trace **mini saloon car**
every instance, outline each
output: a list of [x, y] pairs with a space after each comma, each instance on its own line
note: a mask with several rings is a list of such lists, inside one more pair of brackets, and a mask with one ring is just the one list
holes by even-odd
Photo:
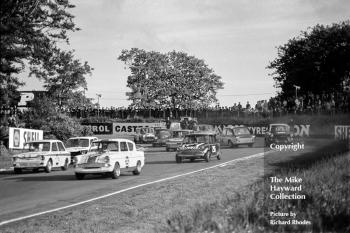
[[76, 178], [80, 180], [84, 178], [88, 174], [100, 174], [107, 175], [115, 179], [119, 177], [122, 171], [133, 172], [134, 175], [139, 175], [143, 166], [145, 162], [144, 152], [137, 150], [134, 142], [130, 140], [126, 139], [107, 139], [103, 140], [99, 140], [94, 142], [97, 146], [97, 152], [90, 152], [84, 155], [83, 156], [79, 163], [75, 164], [75, 174]]
[[172, 133], [172, 137], [167, 140], [166, 143], [166, 151], [177, 150], [178, 146], [180, 146], [185, 136], [193, 132], [192, 130], [173, 130]]
[[137, 128], [134, 137], [134, 142], [137, 143], [151, 143], [155, 142], [155, 135], [154, 128], [150, 127], [147, 127], [143, 128]]
[[77, 163], [81, 158], [83, 154], [85, 154], [90, 151], [96, 150], [97, 148], [96, 144], [93, 144], [93, 142], [98, 140], [98, 138], [96, 137], [72, 137], [67, 140], [66, 147], [67, 151], [70, 152], [71, 156], [71, 162], [73, 163]]
[[269, 146], [274, 143], [277, 144], [288, 144], [293, 142], [293, 135], [290, 129], [290, 126], [286, 124], [270, 124], [269, 126], [269, 130], [265, 135], [265, 146]]
[[152, 144], [153, 147], [160, 146], [166, 146], [166, 141], [170, 138], [172, 137], [172, 131], [168, 129], [157, 128], [159, 129], [155, 129], [155, 140]]
[[195, 159], [203, 159], [208, 163], [212, 157], [216, 157], [219, 161], [221, 158], [221, 154], [220, 145], [216, 139], [216, 132], [196, 132], [191, 134], [186, 135], [184, 139], [182, 144], [178, 147], [176, 155], [176, 162], [181, 163], [184, 159], [188, 159], [193, 162]]
[[15, 173], [21, 173], [23, 169], [31, 169], [35, 172], [39, 171], [39, 169], [44, 169], [47, 173], [51, 172], [52, 168], [60, 168], [63, 170], [67, 170], [70, 162], [70, 153], [66, 150], [64, 145], [61, 141], [57, 140], [40, 140], [36, 141], [27, 142], [24, 146], [23, 153], [18, 154], [13, 156], [13, 165]]
[[225, 127], [222, 132], [219, 136], [221, 145], [224, 145], [232, 147], [237, 147], [240, 145], [248, 145], [249, 147], [253, 147], [255, 140], [255, 136], [251, 134], [248, 128], [244, 126], [239, 126], [237, 127]]

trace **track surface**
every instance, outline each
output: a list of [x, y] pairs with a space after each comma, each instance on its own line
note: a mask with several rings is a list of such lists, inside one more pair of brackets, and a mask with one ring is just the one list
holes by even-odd
[[130, 173], [123, 173], [120, 178], [116, 180], [95, 175], [88, 176], [83, 180], [75, 180], [73, 167], [66, 171], [61, 171], [57, 170], [48, 174], [43, 172], [35, 173], [24, 173], [20, 175], [10, 174], [4, 175], [0, 175], [0, 222], [11, 219], [75, 203], [116, 191], [128, 188], [137, 185], [201, 169], [232, 160], [263, 152], [262, 143], [258, 141], [255, 148], [242, 147], [238, 148], [222, 148], [222, 158], [220, 161], [214, 158], [208, 163], [204, 161], [199, 161], [191, 162], [186, 160], [181, 164], [175, 163], [175, 152], [165, 152], [165, 148], [157, 148], [147, 147], [145, 154], [146, 159], [146, 163], [140, 176], [135, 176]]

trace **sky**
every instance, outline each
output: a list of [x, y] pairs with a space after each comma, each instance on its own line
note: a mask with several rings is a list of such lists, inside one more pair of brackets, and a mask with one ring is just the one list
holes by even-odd
[[[270, 74], [274, 71], [266, 68], [277, 56], [277, 47], [287, 43], [289, 39], [299, 36], [301, 32], [318, 24], [328, 25], [348, 20], [350, 15], [350, 1], [346, 0], [246, 0], [81, 0], [71, 0], [72, 4], [77, 6], [70, 11], [75, 17], [75, 24], [83, 30], [69, 34], [70, 43], [67, 48], [75, 50], [76, 57], [83, 61], [87, 61], [94, 69], [91, 76], [87, 76], [88, 90], [86, 94], [90, 98], [94, 98], [93, 102], [97, 102], [97, 94], [101, 94], [99, 101], [101, 106], [108, 107], [112, 106], [117, 107], [126, 106], [130, 104], [125, 93], [131, 90], [125, 86], [130, 71], [122, 62], [117, 59], [123, 49], [139, 48], [149, 51], [156, 51], [164, 53], [175, 50], [184, 52], [204, 60], [224, 82], [224, 89], [218, 90], [217, 97], [221, 106], [231, 106], [239, 101], [244, 106], [248, 100], [253, 105], [258, 100], [268, 99], [278, 91], [274, 86], [274, 82]], [[30, 78], [24, 73], [21, 79], [27, 83], [21, 90], [43, 90], [42, 85], [36, 78]]]

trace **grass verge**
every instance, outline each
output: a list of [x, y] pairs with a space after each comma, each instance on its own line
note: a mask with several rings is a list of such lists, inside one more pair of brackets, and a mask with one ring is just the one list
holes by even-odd
[[[306, 200], [271, 200], [269, 196], [270, 192], [269, 189], [270, 181], [268, 177], [263, 180], [252, 185], [249, 189], [242, 193], [237, 193], [228, 198], [208, 204], [201, 205], [194, 208], [189, 215], [185, 215], [180, 212], [174, 214], [168, 221], [168, 226], [163, 230], [166, 232], [350, 232], [350, 226], [349, 221], [350, 217], [350, 154], [341, 156], [324, 158], [317, 162], [307, 168], [299, 169], [296, 167], [290, 167], [278, 171], [274, 175], [281, 177], [290, 177], [295, 176], [303, 179], [303, 188], [302, 193], [306, 195]], [[294, 212], [297, 220], [308, 220], [312, 223], [309, 225], [297, 225], [293, 224], [271, 225], [269, 220], [274, 219], [269, 215], [270, 211], [275, 212], [287, 213]]]

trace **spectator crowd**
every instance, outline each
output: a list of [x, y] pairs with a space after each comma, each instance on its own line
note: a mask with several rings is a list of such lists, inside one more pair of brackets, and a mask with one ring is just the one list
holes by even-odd
[[[269, 100], [264, 100], [258, 101], [253, 107], [248, 101], [243, 105], [239, 102], [234, 104], [230, 107], [225, 107], [218, 105], [214, 107], [191, 109], [183, 109], [179, 108], [175, 109], [161, 109], [157, 108], [141, 109], [119, 107], [101, 108], [93, 107], [85, 108], [67, 109], [65, 110], [70, 116], [80, 118], [97, 117], [97, 116], [101, 117], [125, 119], [136, 117], [171, 118], [178, 118], [182, 116], [190, 116], [200, 118], [223, 117], [239, 117], [252, 116], [257, 117], [280, 116], [288, 114], [327, 114], [346, 113], [350, 112], [350, 95], [341, 95], [336, 93], [317, 95], [311, 93], [293, 98], [283, 99], [279, 97], [274, 97]], [[0, 115], [21, 115], [21, 109], [14, 107], [10, 107], [2, 106], [0, 109]]]

